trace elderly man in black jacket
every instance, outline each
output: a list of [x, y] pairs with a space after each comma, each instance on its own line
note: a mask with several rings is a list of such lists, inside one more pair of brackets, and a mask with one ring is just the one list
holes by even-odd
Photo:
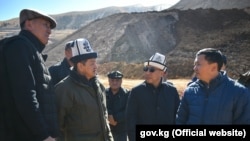
[[129, 91], [129, 90], [123, 87], [122, 86], [122, 82], [123, 74], [119, 71], [113, 71], [109, 72], [107, 76], [108, 76], [109, 88], [106, 88], [106, 95], [107, 103], [108, 115], [109, 122], [111, 129], [113, 137], [114, 137], [114, 141], [127, 141], [127, 136], [125, 120], [125, 115], [126, 107]]
[[28, 9], [24, 9], [20, 12], [20, 16], [19, 18], [21, 30], [17, 37], [6, 44], [4, 48], [4, 54], [3, 59], [5, 63], [0, 65], [5, 68], [5, 73], [1, 78], [5, 83], [0, 87], [5, 89], [1, 93], [1, 98], [3, 103], [1, 119], [0, 123], [4, 123], [3, 132], [2, 130], [0, 140], [11, 141], [54, 141], [58, 134], [58, 130], [56, 109], [54, 91], [50, 81], [50, 75], [48, 70], [45, 66], [45, 62], [46, 56], [41, 53], [48, 42], [51, 29], [56, 28], [56, 21], [51, 17], [35, 10]]

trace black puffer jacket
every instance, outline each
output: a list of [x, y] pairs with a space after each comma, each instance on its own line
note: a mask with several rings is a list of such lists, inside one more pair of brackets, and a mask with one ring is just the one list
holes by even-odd
[[43, 55], [41, 53], [45, 46], [32, 34], [28, 31], [22, 30], [18, 36], [23, 36], [9, 43], [5, 50], [6, 71], [7, 71], [6, 77], [4, 78], [6, 90], [4, 94], [2, 95], [5, 100], [4, 107], [4, 121], [6, 124], [4, 131], [5, 133], [6, 140], [11, 141], [18, 141], [22, 140], [29, 141], [39, 141], [43, 140], [49, 136], [56, 137], [57, 135], [57, 119], [56, 112], [55, 97], [54, 93], [53, 86], [50, 81], [51, 79], [50, 75], [46, 67], [45, 67]]

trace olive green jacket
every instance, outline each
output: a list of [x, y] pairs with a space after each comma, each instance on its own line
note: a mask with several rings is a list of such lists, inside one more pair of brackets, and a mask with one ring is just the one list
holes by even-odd
[[95, 77], [90, 80], [88, 80], [84, 77], [77, 74], [75, 70], [70, 71], [70, 75], [57, 84], [55, 89], [57, 101], [57, 107], [58, 111], [59, 123], [61, 134], [60, 140], [71, 141], [113, 141], [113, 139], [108, 122], [108, 118], [106, 104], [105, 90], [104, 86], [100, 83], [96, 77]]

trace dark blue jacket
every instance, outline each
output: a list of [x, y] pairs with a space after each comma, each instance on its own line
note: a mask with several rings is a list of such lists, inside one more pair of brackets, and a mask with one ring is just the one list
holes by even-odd
[[5, 49], [4, 56], [4, 60], [6, 63], [6, 74], [4, 78], [5, 84], [6, 91], [1, 95], [4, 100], [4, 113], [5, 133], [6, 141], [39, 141], [43, 140], [49, 136], [56, 137], [58, 133], [57, 116], [56, 112], [55, 97], [54, 93], [53, 86], [50, 82], [50, 75], [45, 65], [43, 56], [41, 53], [45, 46], [31, 33], [28, 31], [22, 30], [19, 34], [26, 38], [19, 38], [9, 43]]
[[180, 100], [179, 97], [177, 90], [173, 85], [169, 84], [166, 82], [161, 83], [157, 88], [145, 82], [143, 82], [143, 83], [131, 89], [131, 91], [129, 95], [127, 106], [126, 117], [127, 127], [129, 139], [130, 141], [134, 141], [135, 139], [135, 129], [137, 124], [175, 124], [175, 119]]
[[112, 133], [126, 133], [125, 117], [125, 113], [126, 109], [127, 101], [129, 93], [130, 92], [126, 89], [122, 88], [119, 89], [118, 93], [114, 95], [109, 87], [108, 89], [107, 87], [106, 92], [106, 97], [108, 113], [109, 115], [113, 115], [114, 119], [119, 123], [115, 126], [110, 125]]
[[64, 58], [63, 61], [60, 62], [56, 64], [49, 67], [49, 71], [51, 75], [52, 79], [52, 83], [55, 85], [56, 84], [64, 78], [70, 74], [70, 67], [71, 67], [68, 62], [66, 58]]
[[242, 85], [235, 81], [229, 78], [226, 74], [226, 72], [221, 72], [215, 79], [211, 81], [209, 85], [207, 85], [199, 80], [192, 83], [188, 86], [184, 92], [184, 96], [181, 101], [180, 108], [179, 106], [176, 122], [178, 124], [250, 124], [250, 95], [246, 88]]

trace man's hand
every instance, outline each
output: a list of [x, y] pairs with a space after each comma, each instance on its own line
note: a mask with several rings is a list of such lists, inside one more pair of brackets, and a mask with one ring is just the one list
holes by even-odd
[[113, 116], [114, 115], [108, 115], [109, 124], [115, 126], [117, 125], [117, 120], [116, 122]]

